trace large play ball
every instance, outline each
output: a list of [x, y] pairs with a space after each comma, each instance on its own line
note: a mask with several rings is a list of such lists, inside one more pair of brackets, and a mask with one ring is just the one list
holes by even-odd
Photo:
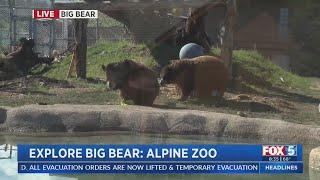
[[201, 46], [197, 44], [193, 43], [191, 43], [184, 45], [181, 49], [179, 54], [179, 58], [182, 59], [189, 59], [201, 56], [205, 55], [204, 54], [204, 48]]

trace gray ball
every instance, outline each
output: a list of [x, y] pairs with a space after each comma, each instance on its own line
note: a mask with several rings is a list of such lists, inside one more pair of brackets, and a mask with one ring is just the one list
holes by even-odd
[[179, 58], [182, 59], [189, 59], [197, 57], [204, 55], [204, 48], [201, 46], [197, 44], [194, 43], [191, 43], [184, 45], [181, 49], [179, 54]]

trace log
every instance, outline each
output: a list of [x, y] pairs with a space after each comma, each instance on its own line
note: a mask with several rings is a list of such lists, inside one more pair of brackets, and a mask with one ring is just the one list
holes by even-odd
[[208, 3], [200, 7], [193, 10], [190, 14], [187, 19], [183, 19], [181, 22], [162, 34], [157, 38], [156, 39], [156, 43], [159, 44], [165, 42], [175, 42], [177, 46], [182, 46], [188, 43], [196, 43], [204, 47], [205, 51], [208, 52], [210, 51], [212, 45], [208, 35], [205, 30], [205, 24], [204, 19], [208, 12], [209, 11], [216, 7], [226, 6], [223, 0], [212, 3]]
[[79, 78], [85, 79], [86, 77], [86, 63], [87, 57], [86, 59], [87, 53], [87, 30], [88, 20], [86, 19], [76, 19], [75, 21], [74, 19], [75, 37], [75, 46], [73, 62], [75, 67], [76, 77]]
[[67, 77], [65, 78], [70, 78], [75, 71], [75, 65], [74, 67], [75, 61], [75, 52], [73, 52], [70, 64], [68, 70]]
[[236, 0], [229, 0], [227, 3], [227, 12], [226, 16], [225, 33], [223, 37], [223, 39], [221, 51], [221, 56], [224, 61], [225, 61], [225, 65], [229, 68], [230, 72], [232, 72], [232, 53], [234, 46], [234, 30], [236, 19], [237, 10], [236, 7]]

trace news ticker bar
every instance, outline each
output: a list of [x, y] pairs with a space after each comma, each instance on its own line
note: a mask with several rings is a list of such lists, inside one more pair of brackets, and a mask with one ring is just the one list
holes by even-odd
[[92, 163], [88, 162], [82, 163], [18, 163], [18, 173], [40, 173], [63, 174], [91, 174], [95, 173], [100, 174], [294, 174], [303, 173], [303, 162], [271, 163], [266, 162], [256, 163]]
[[18, 173], [63, 173], [67, 174], [86, 173], [135, 173], [142, 174], [146, 173], [151, 174], [171, 174], [188, 173], [197, 174], [201, 173], [206, 174], [244, 174], [275, 173], [279, 174], [286, 173], [303, 173], [302, 149], [302, 145], [212, 145], [208, 144], [178, 145], [166, 145], [162, 144], [144, 145], [139, 144], [123, 145], [48, 145], [18, 145]]
[[212, 145], [208, 144], [182, 145], [142, 145], [133, 144], [129, 145], [18, 145], [18, 161], [28, 162], [39, 162], [44, 161], [52, 162], [56, 161], [63, 162], [68, 162], [72, 161], [79, 162], [105, 161], [112, 162], [147, 162], [151, 161], [156, 162], [168, 162], [166, 161], [176, 162], [237, 162], [241, 161], [246, 162], [260, 161], [277, 162], [289, 162], [302, 161], [302, 145]]

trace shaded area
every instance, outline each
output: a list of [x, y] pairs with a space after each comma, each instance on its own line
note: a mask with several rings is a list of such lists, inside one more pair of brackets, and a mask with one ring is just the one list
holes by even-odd
[[293, 101], [307, 103], [316, 103], [320, 102], [320, 98], [318, 98], [306, 95], [300, 93], [287, 91], [283, 89], [274, 87], [276, 88], [273, 88], [271, 89], [280, 94], [275, 94], [275, 96], [282, 98], [289, 99], [287, 100]]
[[35, 66], [41, 64], [51, 64], [54, 58], [46, 57], [40, 57], [37, 55], [39, 54], [34, 52], [34, 49], [35, 43], [33, 39], [20, 38], [20, 43], [16, 50], [8, 54], [4, 57], [0, 57], [0, 80], [6, 80], [15, 78], [25, 76], [30, 73], [30, 70]]
[[36, 77], [30, 76], [25, 76], [27, 77], [22, 77], [17, 79], [4, 81], [1, 81], [0, 88], [0, 92], [7, 92], [25, 94], [33, 94], [50, 95], [55, 95], [45, 91], [40, 91], [42, 87], [43, 89], [44, 90], [49, 87], [52, 88], [73, 88], [75, 87], [68, 82], [69, 81], [58, 80], [40, 76], [34, 76]]
[[150, 50], [152, 55], [157, 63], [158, 64], [162, 67], [170, 63], [169, 61], [179, 59], [179, 54], [180, 48], [174, 45], [167, 44], [165, 43], [161, 43], [163, 44], [153, 45], [149, 45], [148, 47]]

